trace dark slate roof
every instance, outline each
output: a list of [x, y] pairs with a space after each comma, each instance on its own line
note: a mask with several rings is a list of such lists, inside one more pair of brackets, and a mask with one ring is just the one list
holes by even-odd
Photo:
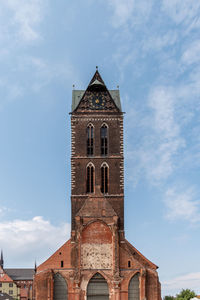
[[14, 280], [33, 280], [33, 277], [35, 273], [35, 270], [33, 269], [13, 269], [7, 268], [9, 269], [4, 269], [7, 274]]
[[[86, 90], [73, 90], [72, 93], [72, 112], [76, 109], [81, 99], [82, 98], [85, 91]], [[120, 97], [119, 90], [109, 90], [109, 92], [119, 110], [122, 111]]]
[[5, 293], [0, 293], [0, 300], [14, 300], [14, 298], [9, 295]]

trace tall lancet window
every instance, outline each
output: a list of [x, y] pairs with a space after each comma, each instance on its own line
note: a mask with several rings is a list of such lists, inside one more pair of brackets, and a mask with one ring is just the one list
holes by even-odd
[[101, 167], [101, 192], [104, 193], [108, 193], [108, 173], [109, 169], [107, 164], [105, 163], [103, 163]]
[[103, 124], [100, 131], [101, 143], [101, 155], [107, 155], [108, 153], [108, 126], [105, 124]]
[[89, 124], [87, 127], [87, 154], [88, 156], [93, 155], [94, 151], [93, 149], [94, 145], [94, 128], [92, 124]]
[[87, 166], [86, 171], [86, 192], [89, 193], [93, 193], [94, 191], [94, 178], [95, 180], [94, 176], [95, 178], [94, 165], [91, 163], [90, 162]]

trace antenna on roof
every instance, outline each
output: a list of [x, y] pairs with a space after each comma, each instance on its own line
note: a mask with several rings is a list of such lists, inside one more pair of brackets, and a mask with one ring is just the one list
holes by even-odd
[[119, 85], [117, 85], [117, 89], [119, 89]]

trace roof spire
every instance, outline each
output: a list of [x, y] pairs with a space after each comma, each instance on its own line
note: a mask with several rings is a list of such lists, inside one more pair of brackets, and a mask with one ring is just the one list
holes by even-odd
[[2, 268], [3, 270], [4, 265], [3, 254], [3, 250], [1, 248], [1, 256], [0, 261], [0, 265]]
[[37, 271], [37, 264], [35, 259], [35, 263], [34, 270], [36, 274]]

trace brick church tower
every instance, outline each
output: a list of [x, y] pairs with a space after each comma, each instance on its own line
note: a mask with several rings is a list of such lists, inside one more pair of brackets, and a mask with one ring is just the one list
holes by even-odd
[[38, 267], [34, 281], [34, 290], [35, 300], [137, 300], [161, 300], [160, 284], [157, 272], [157, 266], [146, 258], [125, 239], [124, 230], [124, 170], [123, 141], [123, 114], [120, 101], [119, 90], [108, 90], [97, 69], [86, 90], [73, 90], [72, 100], [71, 127], [72, 142], [71, 151], [71, 206], [72, 210], [71, 223], [71, 238], [47, 260]]

